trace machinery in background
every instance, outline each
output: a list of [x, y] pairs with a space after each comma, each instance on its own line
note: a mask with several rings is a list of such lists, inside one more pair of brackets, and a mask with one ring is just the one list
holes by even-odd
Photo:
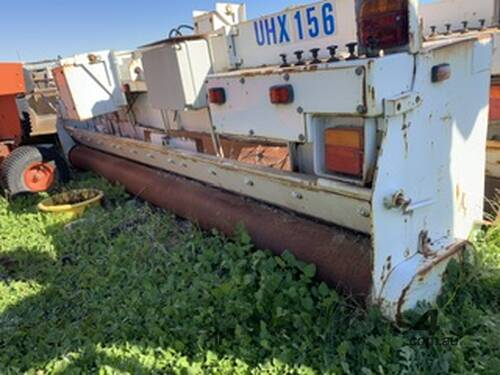
[[68, 169], [64, 160], [59, 154], [55, 146], [57, 142], [57, 131], [56, 127], [57, 117], [57, 90], [49, 78], [51, 74], [50, 65], [45, 63], [32, 70], [25, 69], [21, 63], [0, 63], [0, 181], [3, 192], [10, 196], [25, 193], [32, 193], [50, 190], [57, 182], [66, 180], [69, 176]]
[[57, 107], [59, 99], [58, 91], [53, 78], [52, 69], [55, 65], [57, 61], [51, 60], [35, 62], [24, 64], [24, 68], [26, 85], [26, 94], [18, 98], [18, 105], [20, 108], [21, 116], [24, 121], [25, 125], [26, 136], [37, 141], [44, 137], [49, 140], [49, 143], [54, 143], [56, 139], [57, 129]]
[[81, 123], [100, 132], [145, 140], [153, 140], [160, 144], [165, 136], [165, 120], [164, 113], [151, 105], [145, 79], [141, 51], [99, 51], [62, 59], [53, 70], [53, 75], [60, 97], [60, 111], [67, 122]]
[[[327, 0], [246, 21], [244, 5], [218, 4], [216, 11], [194, 14], [194, 35], [178, 35], [139, 48], [147, 92], [133, 93], [123, 89], [117, 54], [107, 51], [82, 55], [60, 61], [54, 72], [63, 104], [61, 114], [69, 159], [76, 167], [93, 170], [110, 180], [119, 182], [135, 195], [198, 223], [203, 229], [217, 229], [230, 236], [242, 223], [257, 246], [280, 254], [287, 249], [303, 261], [316, 264], [320, 279], [377, 307], [390, 319], [400, 320], [405, 312], [422, 303], [433, 303], [438, 296], [449, 262], [461, 259], [469, 245], [467, 240], [475, 224], [483, 218], [484, 173], [489, 93], [493, 44], [490, 30], [472, 30], [431, 40], [423, 39], [418, 0]], [[132, 97], [146, 97], [150, 108], [160, 114], [158, 124], [128, 116], [139, 101]], [[144, 129], [153, 129], [154, 137], [145, 137]]]

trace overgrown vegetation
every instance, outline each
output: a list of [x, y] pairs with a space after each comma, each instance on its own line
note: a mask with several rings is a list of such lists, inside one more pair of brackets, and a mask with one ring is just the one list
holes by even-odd
[[84, 219], [68, 225], [66, 218], [38, 213], [35, 207], [40, 198], [24, 198], [9, 205], [0, 199], [0, 374], [84, 373], [263, 374], [341, 374], [498, 373], [500, 363], [500, 228], [492, 228], [476, 235], [479, 257], [467, 270], [451, 266], [446, 292], [440, 300], [437, 330], [397, 329], [382, 319], [377, 311], [364, 311], [314, 279], [315, 268], [295, 260], [289, 253], [279, 257], [254, 249], [243, 230], [236, 239], [227, 239], [215, 233], [203, 233], [189, 223], [132, 199], [121, 190], [87, 174], [74, 187], [96, 187], [105, 190], [108, 199], [104, 207], [88, 212]]

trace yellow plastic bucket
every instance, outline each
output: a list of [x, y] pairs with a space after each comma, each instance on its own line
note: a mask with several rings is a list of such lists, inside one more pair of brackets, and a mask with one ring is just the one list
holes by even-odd
[[104, 197], [104, 192], [94, 189], [81, 189], [79, 190], [73, 190], [55, 195], [44, 200], [38, 204], [38, 209], [43, 212], [66, 214], [73, 218], [80, 217], [88, 208], [98, 206]]

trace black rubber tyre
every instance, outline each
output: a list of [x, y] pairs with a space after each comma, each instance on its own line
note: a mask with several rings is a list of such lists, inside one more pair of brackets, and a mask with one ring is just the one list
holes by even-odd
[[46, 163], [55, 168], [55, 176], [53, 184], [47, 190], [52, 190], [59, 183], [63, 183], [68, 181], [70, 176], [69, 170], [65, 161], [54, 148], [50, 148], [31, 146], [23, 146], [14, 150], [3, 162], [0, 168], [0, 183], [6, 195], [10, 197], [25, 193], [34, 193], [26, 184], [24, 176], [27, 169], [35, 163]]

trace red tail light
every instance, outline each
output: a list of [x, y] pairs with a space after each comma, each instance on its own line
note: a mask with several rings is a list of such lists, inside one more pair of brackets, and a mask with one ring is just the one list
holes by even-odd
[[221, 105], [226, 103], [226, 93], [224, 88], [211, 88], [208, 93], [209, 101], [210, 103], [214, 104]]
[[294, 91], [292, 85], [277, 85], [279, 86], [274, 86], [270, 88], [270, 97], [271, 103], [276, 104], [288, 104], [293, 103], [294, 99]]
[[389, 49], [404, 46], [409, 43], [409, 17], [408, 0], [363, 0], [358, 13], [359, 20], [358, 25], [361, 45], [368, 49], [372, 49], [376, 50], [383, 49]]
[[340, 127], [338, 128], [330, 128], [325, 131], [325, 166], [329, 173], [338, 173], [358, 177], [363, 177], [364, 151], [364, 128], [348, 128]]

